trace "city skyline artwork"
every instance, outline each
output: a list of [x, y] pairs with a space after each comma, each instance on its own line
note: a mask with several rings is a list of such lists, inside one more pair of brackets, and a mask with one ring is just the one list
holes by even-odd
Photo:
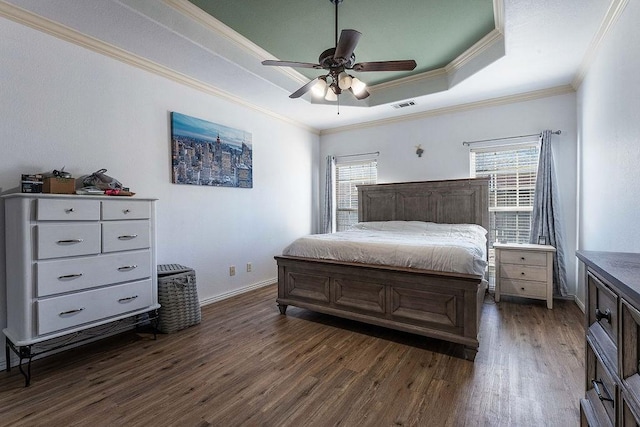
[[173, 183], [180, 184], [244, 188], [252, 188], [252, 133], [171, 111], [172, 180]]

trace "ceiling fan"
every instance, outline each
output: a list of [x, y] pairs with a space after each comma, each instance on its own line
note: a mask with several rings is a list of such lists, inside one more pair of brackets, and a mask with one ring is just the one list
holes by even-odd
[[348, 90], [359, 100], [367, 98], [369, 94], [364, 83], [355, 77], [348, 74], [347, 69], [359, 72], [384, 71], [412, 71], [416, 66], [416, 62], [412, 60], [379, 61], [355, 63], [355, 56], [354, 51], [361, 35], [358, 31], [351, 29], [343, 29], [338, 39], [338, 5], [344, 0], [329, 0], [335, 7], [335, 47], [327, 49], [319, 55], [318, 64], [301, 62], [266, 60], [262, 62], [262, 65], [320, 69], [328, 70], [327, 74], [316, 77], [289, 96], [291, 98], [298, 98], [311, 90], [315, 95], [324, 97], [328, 101], [336, 101], [343, 90]]

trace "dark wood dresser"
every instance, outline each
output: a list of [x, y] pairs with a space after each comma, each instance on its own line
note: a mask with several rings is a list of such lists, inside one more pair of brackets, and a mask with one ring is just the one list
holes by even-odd
[[585, 323], [586, 327], [585, 362], [585, 398], [580, 401], [581, 426], [640, 426], [640, 254], [586, 251], [577, 251], [577, 257], [585, 264], [586, 278]]

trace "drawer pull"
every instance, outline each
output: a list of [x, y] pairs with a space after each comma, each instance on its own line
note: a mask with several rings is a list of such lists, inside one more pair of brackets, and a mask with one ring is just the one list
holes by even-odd
[[124, 235], [118, 236], [118, 239], [121, 240], [130, 240], [135, 238], [139, 235], [135, 234], [130, 234], [132, 235]]
[[603, 313], [599, 308], [595, 308], [595, 315], [596, 319], [598, 322], [605, 318], [610, 325], [611, 323], [611, 313], [610, 309], [606, 309]]
[[127, 302], [135, 299], [138, 298], [138, 295], [134, 295], [134, 296], [122, 298], [118, 299], [118, 302]]
[[83, 276], [82, 272], [77, 274], [73, 274], [63, 275], [58, 277], [59, 280], [69, 280], [78, 278]]
[[130, 209], [124, 209], [123, 212], [125, 214], [127, 214], [131, 212]]
[[60, 311], [59, 316], [62, 316], [74, 314], [82, 311], [86, 309], [83, 307], [81, 308], [72, 310], [61, 312]]
[[521, 260], [524, 261], [525, 259], [525, 257], [521, 257]]
[[56, 242], [59, 244], [72, 244], [81, 243], [85, 240], [83, 239], [66, 239], [64, 240], [60, 240]]
[[524, 276], [525, 274], [525, 272], [521, 272], [521, 275]]
[[127, 266], [123, 266], [118, 268], [118, 271], [129, 271], [134, 269], [137, 268], [137, 265], [131, 265]]
[[76, 210], [73, 208], [67, 208], [69, 209], [65, 209], [65, 211], [67, 214], [70, 213], [72, 213]]
[[[614, 399], [611, 398], [609, 393], [603, 383], [602, 380], [591, 380], [592, 384], [597, 395], [601, 402], [602, 401], [607, 401], [614, 402]], [[608, 396], [603, 395], [600, 389], [600, 385], [603, 388], [607, 395]]]

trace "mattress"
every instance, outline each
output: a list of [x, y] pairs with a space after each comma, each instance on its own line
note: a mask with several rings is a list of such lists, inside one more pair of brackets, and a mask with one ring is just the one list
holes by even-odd
[[382, 222], [364, 222], [356, 224], [346, 231], [329, 234], [310, 235], [297, 239], [283, 250], [283, 255], [319, 259], [324, 259], [360, 263], [424, 269], [442, 272], [463, 273], [483, 276], [487, 266], [487, 230], [476, 224], [439, 224], [430, 222], [410, 221], [386, 221]]

